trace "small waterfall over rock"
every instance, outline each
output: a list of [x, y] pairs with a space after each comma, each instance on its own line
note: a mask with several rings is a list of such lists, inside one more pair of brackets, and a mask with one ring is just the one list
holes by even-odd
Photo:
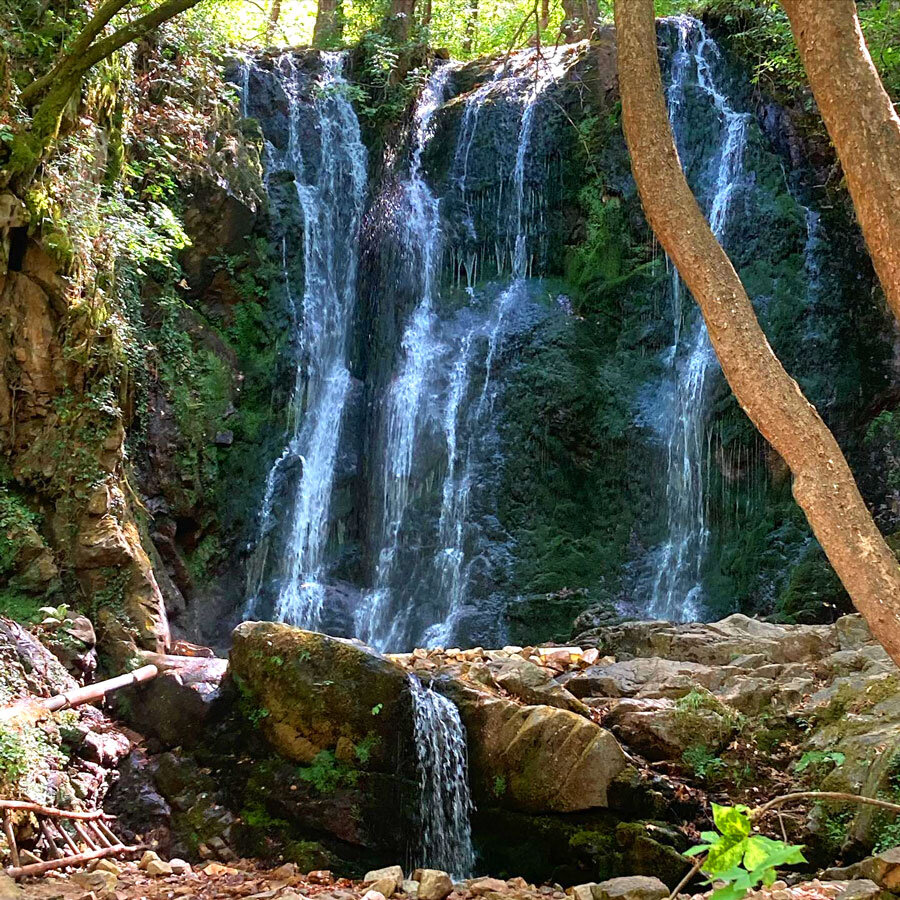
[[[651, 556], [655, 572], [647, 615], [656, 618], [680, 621], [701, 618], [703, 603], [702, 573], [710, 534], [707, 505], [709, 407], [711, 383], [719, 368], [704, 321], [673, 267], [670, 287], [675, 337], [665, 356], [671, 375], [671, 385], [651, 407], [650, 416], [657, 431], [666, 437], [667, 464], [666, 469], [667, 539]], [[700, 22], [687, 16], [669, 20], [677, 30], [677, 46], [672, 57], [667, 95], [669, 113], [680, 155], [687, 168], [696, 165], [686, 128], [689, 103], [685, 88], [689, 82], [699, 88], [700, 96], [713, 105], [721, 123], [720, 147], [708, 172], [709, 188], [705, 200], [710, 227], [721, 242], [724, 238], [733, 192], [742, 179], [749, 114], [734, 110], [719, 80], [720, 51]]]
[[[274, 182], [292, 178], [302, 215], [302, 296], [295, 287], [287, 233], [282, 238], [283, 283], [294, 329], [296, 374], [292, 399], [288, 442], [268, 474], [260, 515], [259, 538], [249, 575], [247, 615], [269, 614], [274, 619], [309, 628], [320, 628], [326, 596], [323, 580], [331, 498], [343, 419], [351, 382], [347, 358], [350, 326], [355, 308], [359, 229], [366, 192], [366, 152], [361, 140], [359, 124], [346, 90], [343, 53], [322, 53], [320, 72], [314, 75], [299, 71], [293, 54], [282, 55], [273, 71], [289, 106], [286, 147], [267, 139], [265, 161], [267, 188], [272, 196]], [[249, 78], [245, 78], [245, 105], [250, 106]]]
[[470, 877], [474, 872], [475, 858], [472, 842], [470, 816], [473, 806], [469, 792], [466, 735], [457, 706], [430, 687], [425, 687], [415, 675], [410, 674], [409, 681], [413, 704], [414, 728], [418, 775], [420, 831], [410, 868], [421, 866], [447, 871], [457, 878]]

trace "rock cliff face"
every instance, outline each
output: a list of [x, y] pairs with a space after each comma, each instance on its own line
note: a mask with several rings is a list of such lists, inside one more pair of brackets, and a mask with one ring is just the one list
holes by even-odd
[[71, 306], [75, 302], [59, 269], [38, 242], [19, 233], [20, 250], [0, 270], [0, 440], [8, 475], [2, 481], [7, 547], [1, 555], [4, 607], [28, 609], [28, 598], [44, 599], [58, 593], [64, 575], [67, 587], [93, 599], [96, 622], [110, 646], [133, 641], [149, 649], [164, 649], [170, 637], [162, 598], [152, 567], [140, 540], [125, 480], [125, 424], [117, 411], [103, 405], [98, 389], [104, 378], [122, 374], [99, 371], [96, 358], [86, 365], [78, 353], [83, 341], [91, 339], [90, 328]]

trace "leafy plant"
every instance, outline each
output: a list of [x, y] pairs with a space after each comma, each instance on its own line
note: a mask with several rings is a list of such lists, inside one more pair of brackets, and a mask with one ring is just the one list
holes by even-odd
[[708, 831], [701, 834], [702, 844], [691, 848], [684, 854], [691, 857], [706, 853], [706, 857], [701, 866], [702, 871], [709, 876], [709, 882], [725, 882], [712, 895], [712, 900], [739, 900], [761, 883], [769, 887], [776, 879], [776, 866], [806, 862], [801, 847], [752, 833], [752, 822], [749, 808], [743, 805], [728, 807], [712, 804], [713, 816], [717, 831]]
[[682, 755], [682, 759], [685, 764], [691, 767], [696, 777], [705, 780], [722, 774], [728, 766], [719, 756], [712, 752], [704, 745], [695, 745], [685, 750]]
[[799, 774], [811, 767], [816, 767], [828, 762], [833, 763], [834, 767], [839, 767], [845, 762], [845, 755], [838, 751], [807, 751], [801, 757], [794, 766], [794, 771]]
[[506, 793], [507, 787], [507, 782], [505, 776], [501, 775], [496, 775], [493, 781], [492, 790], [495, 797], [499, 799], [501, 797]]

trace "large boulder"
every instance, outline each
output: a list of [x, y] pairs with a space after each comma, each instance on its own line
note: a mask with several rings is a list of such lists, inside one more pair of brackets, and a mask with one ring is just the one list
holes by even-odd
[[257, 704], [259, 725], [268, 741], [283, 757], [309, 765], [325, 750], [338, 755], [364, 753], [370, 770], [395, 772], [398, 747], [410, 752], [413, 736], [411, 697], [406, 673], [397, 665], [363, 645], [277, 623], [245, 622], [234, 631], [230, 661], [232, 675], [248, 702]]
[[626, 767], [626, 757], [613, 735], [586, 718], [571, 711], [543, 705], [526, 706], [468, 689], [453, 692], [469, 737], [470, 773], [475, 791], [506, 808], [530, 812], [568, 812], [608, 807], [607, 787]]
[[668, 760], [680, 760], [684, 751], [690, 747], [701, 745], [714, 753], [720, 750], [734, 734], [738, 721], [726, 708], [712, 700], [709, 705], [695, 707], [665, 699], [623, 699], [615, 703], [608, 711], [604, 720], [615, 736], [629, 747], [653, 761]]

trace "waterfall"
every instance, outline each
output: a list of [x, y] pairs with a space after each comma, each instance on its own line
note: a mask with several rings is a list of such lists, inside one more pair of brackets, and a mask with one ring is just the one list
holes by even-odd
[[357, 615], [357, 635], [380, 649], [396, 646], [399, 639], [398, 628], [405, 626], [405, 619], [393, 614], [390, 605], [390, 582], [397, 554], [400, 530], [409, 500], [410, 479], [417, 434], [417, 425], [429, 368], [437, 352], [434, 305], [440, 263], [441, 235], [439, 201], [429, 189], [422, 172], [422, 154], [428, 141], [433, 116], [443, 102], [452, 67], [446, 64], [437, 68], [428, 79], [415, 109], [413, 144], [409, 176], [404, 188], [407, 215], [405, 240], [411, 248], [418, 248], [417, 265], [421, 274], [420, 300], [402, 338], [403, 365], [387, 397], [387, 426], [383, 477], [381, 548], [378, 557], [373, 589], [368, 594]]
[[[266, 184], [280, 173], [292, 175], [303, 220], [303, 294], [299, 303], [292, 283], [287, 241], [283, 240], [282, 275], [295, 332], [296, 354], [289, 440], [268, 474], [260, 515], [259, 538], [249, 578], [247, 616], [259, 614], [266, 591], [274, 595], [273, 618], [308, 628], [320, 627], [325, 601], [324, 575], [329, 512], [342, 422], [351, 381], [347, 358], [350, 326], [355, 304], [359, 228], [366, 191], [366, 153], [342, 72], [344, 59], [341, 53], [322, 53], [322, 70], [314, 84], [298, 73], [293, 55], [287, 53], [278, 60], [274, 71], [290, 106], [287, 148], [281, 153], [268, 141], [266, 148]], [[284, 535], [275, 535], [276, 493], [283, 487], [286, 472], [301, 468], [286, 503]], [[310, 145], [310, 133], [315, 133], [318, 153]]]
[[[514, 252], [511, 284], [499, 295], [487, 325], [487, 348], [484, 364], [484, 379], [473, 417], [474, 427], [462, 454], [458, 452], [457, 431], [461, 401], [468, 386], [472, 342], [478, 333], [484, 334], [485, 327], [479, 324], [462, 337], [458, 359], [454, 362], [444, 425], [448, 451], [448, 463], [441, 494], [442, 500], [439, 522], [439, 548], [434, 560], [445, 611], [444, 619], [426, 628], [423, 643], [427, 646], [447, 646], [453, 639], [465, 599], [467, 586], [464, 539], [473, 477], [471, 469], [477, 454], [477, 443], [490, 428], [489, 417], [493, 407], [492, 373], [506, 315], [522, 294], [531, 271], [531, 250], [528, 231], [535, 211], [526, 209], [526, 163], [531, 145], [536, 110], [542, 94], [565, 73], [570, 52], [565, 49], [544, 59], [544, 70], [540, 70], [541, 59], [528, 51], [519, 55], [519, 65], [524, 60], [526, 73], [532, 60], [538, 68], [523, 99], [514, 170], [510, 233], [514, 235]], [[494, 79], [477, 91], [465, 110], [455, 162], [461, 163], [462, 172], [457, 185], [465, 198], [468, 160], [481, 109], [490, 92], [483, 89], [492, 87], [505, 69], [500, 69]], [[470, 214], [466, 225], [471, 237], [476, 237]]]
[[[497, 225], [497, 272], [509, 271], [508, 284], [484, 306], [485, 296], [476, 291], [477, 251], [465, 265], [469, 305], [453, 320], [439, 307], [444, 240], [440, 199], [430, 190], [422, 170], [422, 154], [433, 132], [433, 117], [444, 101], [454, 64], [441, 65], [431, 75], [416, 106], [409, 175], [402, 189], [406, 211], [403, 240], [417, 250], [409, 259], [418, 276], [418, 302], [402, 335], [400, 368], [388, 391], [382, 465], [381, 526], [373, 586], [357, 616], [357, 635], [380, 649], [398, 649], [411, 644], [445, 645], [454, 640], [468, 591], [466, 547], [474, 461], [485, 444], [495, 395], [492, 375], [507, 316], [525, 294], [526, 283], [533, 273], [536, 249], [531, 238], [542, 212], [543, 195], [529, 192], [526, 176], [539, 101], [548, 87], [558, 81], [577, 57], [580, 47], [567, 46], [540, 55], [529, 49], [499, 63], [493, 77], [467, 97], [454, 151], [450, 190], [458, 192], [465, 209], [466, 242], [477, 244], [478, 238], [467, 183], [469, 157], [486, 103], [508, 94], [520, 108], [516, 138], [515, 164], [507, 191], [499, 190], [492, 213]], [[413, 467], [416, 449], [439, 434], [445, 458], [435, 539], [437, 543], [428, 572], [424, 561], [420, 577], [433, 588], [424, 604], [422, 594], [397, 589], [399, 557], [409, 536], [411, 506], [417, 498]], [[472, 399], [472, 379], [481, 369], [485, 374], [478, 394]]]
[[[651, 617], [679, 621], [697, 619], [701, 614], [703, 598], [702, 573], [709, 540], [707, 509], [708, 447], [708, 423], [710, 412], [710, 387], [718, 366], [706, 326], [692, 301], [685, 311], [685, 294], [680, 277], [673, 266], [671, 284], [674, 339], [665, 356], [674, 383], [664, 408], [653, 411], [667, 438], [666, 496], [667, 516], [667, 541], [653, 553], [652, 561], [656, 570], [648, 612]], [[691, 159], [685, 144], [686, 87], [694, 71], [699, 92], [713, 105], [725, 131], [711, 173], [712, 183], [707, 215], [712, 231], [721, 242], [728, 223], [731, 199], [743, 173], [749, 114], [735, 111], [719, 82], [716, 66], [721, 57], [717, 46], [697, 20], [684, 16], [671, 20], [677, 29], [678, 43], [671, 64], [670, 84], [667, 93], [669, 113], [681, 159]]]
[[425, 687], [415, 675], [409, 674], [409, 682], [413, 705], [414, 726], [419, 794], [419, 836], [411, 868], [421, 866], [445, 870], [458, 879], [471, 877], [475, 863], [471, 834], [470, 815], [473, 809], [468, 784], [466, 734], [456, 705], [430, 687]]

